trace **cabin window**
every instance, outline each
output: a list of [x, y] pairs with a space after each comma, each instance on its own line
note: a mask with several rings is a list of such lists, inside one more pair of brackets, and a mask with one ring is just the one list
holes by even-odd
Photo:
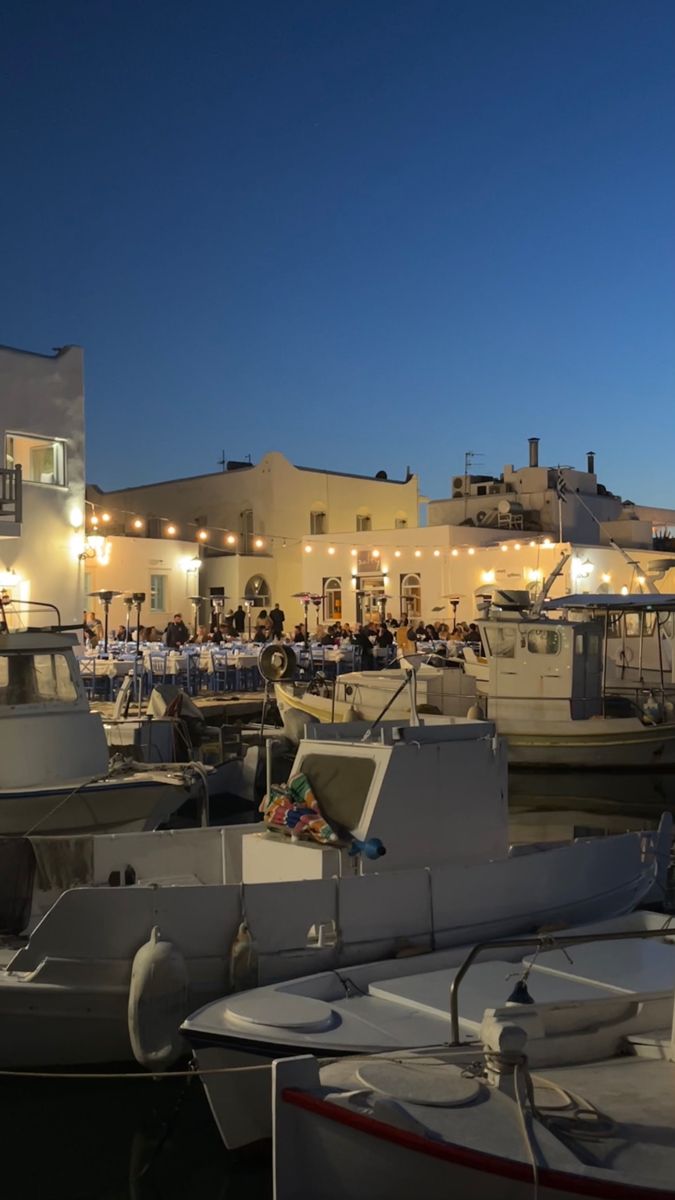
[[356, 829], [361, 819], [375, 770], [375, 764], [371, 759], [359, 757], [353, 758], [327, 754], [323, 755], [309, 752], [301, 761], [300, 768], [307, 777], [327, 820], [335, 826], [342, 826], [349, 830]]
[[530, 653], [552, 655], [557, 654], [560, 649], [560, 635], [558, 631], [554, 629], [549, 629], [541, 628], [528, 631], [527, 640], [527, 647]]
[[503, 658], [515, 658], [516, 632], [514, 628], [507, 628], [500, 626], [492, 626], [490, 629], [490, 649], [493, 656]]
[[77, 701], [77, 690], [71, 676], [68, 661], [64, 654], [37, 654], [17, 653], [10, 655], [0, 655], [0, 706], [10, 706], [57, 702], [62, 703]]

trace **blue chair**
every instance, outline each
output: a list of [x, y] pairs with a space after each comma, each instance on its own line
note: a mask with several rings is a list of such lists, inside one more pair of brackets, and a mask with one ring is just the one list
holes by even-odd
[[228, 673], [228, 659], [227, 652], [223, 651], [210, 651], [211, 667], [211, 687], [214, 692], [224, 692], [229, 690]]

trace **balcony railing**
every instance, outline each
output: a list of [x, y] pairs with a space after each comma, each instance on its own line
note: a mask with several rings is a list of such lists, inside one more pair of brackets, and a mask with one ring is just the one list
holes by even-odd
[[5, 518], [12, 522], [20, 524], [22, 520], [22, 467], [18, 465], [13, 468], [0, 468], [0, 519]]

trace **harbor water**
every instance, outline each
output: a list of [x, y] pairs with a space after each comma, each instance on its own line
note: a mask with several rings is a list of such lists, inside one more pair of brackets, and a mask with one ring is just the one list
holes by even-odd
[[[235, 1154], [227, 1153], [220, 1140], [198, 1079], [157, 1081], [143, 1077], [137, 1080], [0, 1079], [0, 1102], [4, 1137], [3, 1183], [7, 1195], [20, 1195], [23, 1200], [187, 1200], [272, 1200], [270, 1155], [259, 1147]], [[675, 814], [675, 773], [555, 773], [524, 771], [510, 773], [510, 824], [512, 841], [557, 840], [655, 827], [664, 809]]]

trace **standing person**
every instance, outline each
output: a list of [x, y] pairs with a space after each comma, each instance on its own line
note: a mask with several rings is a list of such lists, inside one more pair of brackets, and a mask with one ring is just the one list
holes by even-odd
[[285, 613], [280, 608], [279, 604], [276, 603], [270, 613], [270, 619], [272, 627], [272, 631], [275, 637], [281, 637], [283, 631], [285, 619]]
[[234, 630], [237, 635], [243, 634], [246, 623], [246, 614], [241, 604], [240, 604], [232, 617], [232, 622]]
[[176, 613], [171, 621], [167, 626], [164, 639], [166, 645], [171, 648], [175, 648], [187, 644], [190, 638], [189, 632], [180, 613]]

